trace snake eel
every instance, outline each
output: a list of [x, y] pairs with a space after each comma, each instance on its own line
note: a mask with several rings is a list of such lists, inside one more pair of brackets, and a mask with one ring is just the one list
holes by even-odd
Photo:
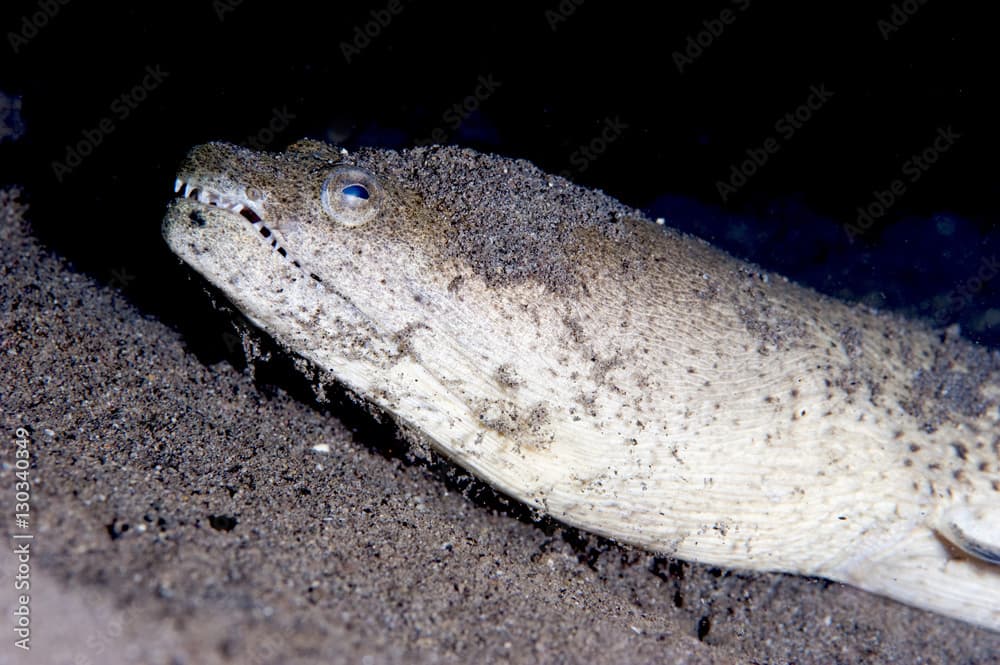
[[957, 333], [824, 296], [644, 217], [640, 211], [521, 161], [454, 147], [431, 146], [399, 151], [368, 148], [351, 151], [305, 139], [276, 154], [220, 143], [197, 145], [181, 164], [162, 230], [169, 247], [288, 352], [305, 359], [378, 411], [391, 414], [406, 437], [435, 450], [508, 495], [569, 525], [659, 553], [718, 566], [825, 577], [996, 631], [1000, 624], [1000, 353], [974, 346]]

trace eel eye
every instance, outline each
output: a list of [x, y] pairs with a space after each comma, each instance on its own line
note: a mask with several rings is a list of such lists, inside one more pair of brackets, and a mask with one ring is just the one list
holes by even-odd
[[349, 227], [359, 226], [370, 220], [378, 212], [382, 198], [382, 190], [375, 176], [366, 170], [352, 166], [341, 166], [333, 169], [323, 184], [321, 197], [323, 208], [336, 222]]

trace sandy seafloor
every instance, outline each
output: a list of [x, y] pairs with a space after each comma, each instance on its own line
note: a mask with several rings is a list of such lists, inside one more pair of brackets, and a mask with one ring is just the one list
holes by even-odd
[[[2, 549], [2, 663], [423, 663], [997, 663], [1000, 636], [837, 584], [790, 576], [741, 573], [662, 559], [510, 510], [480, 487], [449, 474], [445, 463], [409, 459], [388, 427], [371, 426], [356, 410], [346, 420], [363, 424], [353, 434], [334, 407], [321, 405], [293, 385], [273, 385], [225, 362], [208, 366], [188, 349], [181, 334], [132, 306], [117, 290], [80, 274], [36, 243], [28, 225], [8, 201], [0, 221], [0, 396], [5, 444], [0, 482], [7, 542]], [[32, 464], [31, 652], [14, 648], [11, 520], [15, 429], [29, 430]]]

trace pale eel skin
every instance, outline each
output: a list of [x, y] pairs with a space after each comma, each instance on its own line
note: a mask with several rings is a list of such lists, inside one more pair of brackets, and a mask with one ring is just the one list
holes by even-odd
[[956, 334], [827, 297], [717, 250], [701, 240], [658, 225], [602, 193], [582, 188], [524, 162], [440, 145], [403, 151], [364, 149], [352, 153], [305, 139], [282, 153], [261, 153], [218, 142], [195, 147], [181, 167], [162, 231], [171, 249], [233, 302], [255, 325], [396, 422], [411, 440], [430, 445], [495, 488], [570, 525], [659, 553], [723, 567], [796, 573], [835, 580], [994, 630], [1000, 628], [1000, 353], [975, 347]]

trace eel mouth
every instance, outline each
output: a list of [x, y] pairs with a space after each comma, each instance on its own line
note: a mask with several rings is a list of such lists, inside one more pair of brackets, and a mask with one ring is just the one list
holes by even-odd
[[[183, 198], [196, 201], [201, 204], [224, 209], [239, 215], [249, 222], [262, 238], [269, 243], [271, 249], [287, 259], [288, 253], [281, 243], [278, 234], [266, 224], [251, 202], [241, 197], [222, 193], [204, 185], [190, 182], [178, 177], [174, 184], [174, 192]], [[294, 258], [291, 262], [297, 267], [302, 267]]]
[[269, 245], [271, 249], [293, 264], [302, 274], [307, 275], [319, 287], [341, 299], [345, 305], [372, 324], [372, 319], [354, 304], [352, 300], [314, 272], [307, 271], [297, 259], [290, 256], [281, 243], [280, 232], [268, 226], [259, 210], [259, 205], [238, 194], [223, 193], [209, 186], [177, 176], [174, 185], [174, 191], [178, 199], [184, 199], [201, 206], [218, 208], [243, 218], [256, 231], [256, 235]]

